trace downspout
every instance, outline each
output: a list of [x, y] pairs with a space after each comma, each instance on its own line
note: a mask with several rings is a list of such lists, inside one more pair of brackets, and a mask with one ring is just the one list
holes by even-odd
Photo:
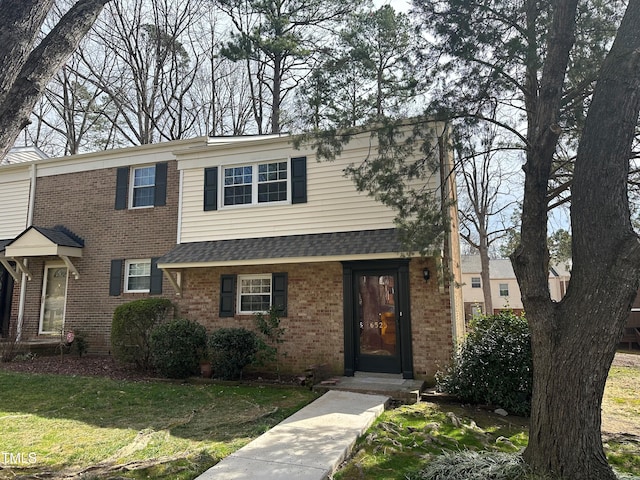
[[[24, 314], [26, 299], [26, 293], [27, 277], [25, 272], [23, 270], [21, 278], [18, 311], [18, 317], [16, 331], [16, 341], [21, 341], [22, 330], [24, 319]], [[27, 221], [26, 228], [32, 227], [35, 204], [36, 181], [37, 175], [37, 168], [34, 162], [30, 167], [30, 182], [29, 203], [27, 215]], [[28, 261], [25, 257], [23, 264], [28, 268]]]
[[184, 170], [179, 170], [179, 193], [178, 204], [177, 227], [177, 235], [176, 244], [180, 244], [181, 242], [182, 215], [183, 199]]

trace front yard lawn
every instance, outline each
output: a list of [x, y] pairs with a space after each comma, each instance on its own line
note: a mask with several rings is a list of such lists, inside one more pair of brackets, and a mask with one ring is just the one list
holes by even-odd
[[22, 477], [52, 478], [77, 476], [88, 480], [111, 477], [191, 479], [316, 398], [314, 394], [303, 388], [270, 386], [204, 385], [158, 381], [138, 382], [101, 378], [17, 373], [0, 371], [0, 479]]
[[[501, 417], [489, 410], [455, 404], [439, 404], [423, 402], [413, 405], [403, 406], [385, 411], [374, 424], [357, 443], [353, 455], [335, 476], [336, 480], [404, 480], [422, 478], [417, 472], [431, 460], [443, 454], [465, 450], [515, 453], [526, 447], [528, 440], [528, 419], [514, 416]], [[613, 366], [610, 371], [603, 402], [603, 438], [606, 454], [611, 465], [629, 478], [640, 478], [640, 367]]]

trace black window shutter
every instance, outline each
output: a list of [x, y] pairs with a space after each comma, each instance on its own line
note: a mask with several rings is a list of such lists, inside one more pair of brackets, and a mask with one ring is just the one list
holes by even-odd
[[168, 165], [165, 161], [164, 163], [157, 163], [155, 169], [155, 177], [154, 200], [154, 206], [166, 206], [167, 182], [167, 175]]
[[272, 305], [280, 310], [280, 316], [287, 317], [287, 301], [288, 279], [288, 273], [272, 273]]
[[123, 267], [124, 260], [120, 259], [111, 260], [109, 291], [109, 296], [118, 296], [121, 294]]
[[150, 287], [150, 294], [162, 294], [162, 289], [163, 273], [157, 266], [158, 257], [151, 259]]
[[204, 168], [204, 211], [217, 210], [217, 195], [218, 167]]
[[121, 167], [117, 169], [116, 187], [115, 206], [116, 211], [117, 210], [127, 209], [128, 186], [129, 176], [129, 167]]
[[236, 275], [221, 275], [220, 284], [220, 302], [219, 317], [233, 317], [235, 313], [235, 295]]
[[307, 157], [297, 157], [291, 159], [292, 192], [292, 203], [294, 204], [307, 202], [307, 169], [306, 165]]

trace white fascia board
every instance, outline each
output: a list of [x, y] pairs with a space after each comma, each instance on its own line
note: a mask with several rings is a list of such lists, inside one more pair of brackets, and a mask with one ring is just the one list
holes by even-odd
[[32, 163], [37, 164], [38, 177], [41, 177], [118, 167], [135, 165], [152, 164], [160, 162], [175, 160], [174, 150], [183, 148], [193, 145], [206, 145], [206, 137], [198, 137], [194, 139], [167, 142], [109, 150], [41, 160]]

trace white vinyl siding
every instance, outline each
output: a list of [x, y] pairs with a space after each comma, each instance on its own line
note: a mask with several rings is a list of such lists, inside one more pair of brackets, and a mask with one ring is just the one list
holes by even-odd
[[0, 239], [9, 239], [13, 238], [26, 229], [28, 216], [30, 180], [17, 180], [19, 181], [5, 182], [0, 183]]
[[[315, 156], [307, 154], [307, 203], [270, 205], [266, 203], [244, 208], [240, 213], [238, 209], [221, 209], [214, 211], [203, 211], [204, 168], [188, 168], [184, 170], [181, 227], [179, 238], [181, 243], [215, 240], [337, 232], [393, 228], [395, 213], [364, 193], [357, 192], [352, 180], [341, 173], [348, 164], [361, 161], [367, 152], [360, 149], [355, 156], [346, 149], [341, 158], [331, 162], [317, 162]], [[285, 152], [290, 156], [302, 155], [287, 144], [287, 149], [277, 153], [280, 159]]]

